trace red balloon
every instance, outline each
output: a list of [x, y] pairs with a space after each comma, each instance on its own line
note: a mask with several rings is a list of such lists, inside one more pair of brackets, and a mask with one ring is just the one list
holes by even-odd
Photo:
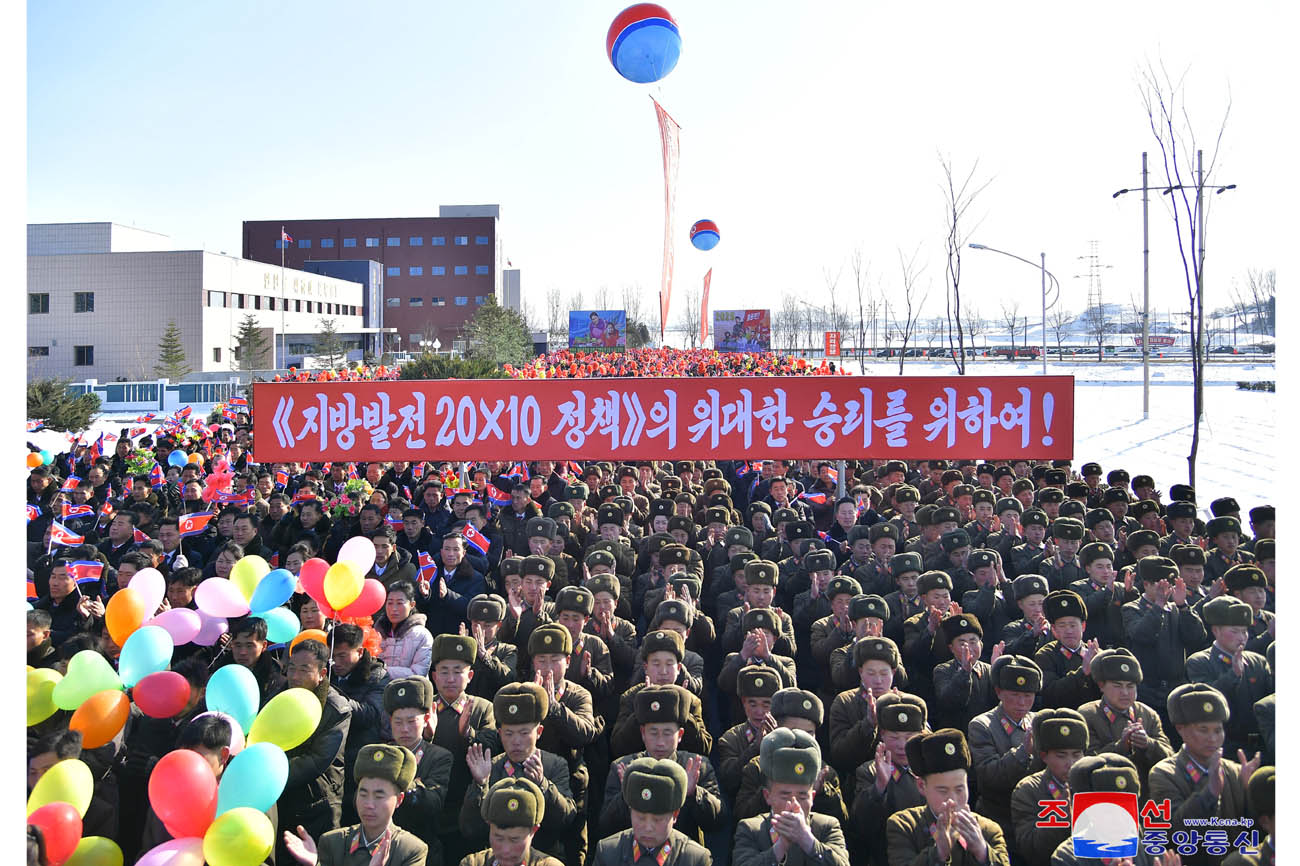
[[159, 719], [170, 718], [180, 713], [188, 702], [191, 694], [190, 684], [183, 675], [173, 671], [160, 671], [148, 675], [139, 681], [132, 691], [133, 701], [146, 716]]
[[39, 827], [43, 833], [47, 858], [49, 866], [61, 866], [74, 852], [82, 836], [82, 818], [71, 804], [55, 801], [35, 810], [27, 819], [27, 824]]
[[150, 803], [167, 830], [174, 838], [202, 837], [215, 817], [218, 794], [218, 784], [211, 766], [199, 753], [188, 749], [178, 749], [165, 754], [155, 766], [149, 778], [148, 789]]
[[[327, 608], [332, 612], [325, 597], [324, 588], [324, 577], [329, 568], [329, 563], [320, 558], [311, 558], [304, 563], [300, 570], [299, 579], [305, 592], [321, 606], [323, 611]], [[326, 613], [327, 618], [331, 613]]]
[[343, 618], [369, 615], [374, 613], [384, 606], [386, 597], [386, 589], [383, 583], [376, 579], [370, 578], [365, 580], [360, 595], [349, 605], [338, 612], [338, 616]]

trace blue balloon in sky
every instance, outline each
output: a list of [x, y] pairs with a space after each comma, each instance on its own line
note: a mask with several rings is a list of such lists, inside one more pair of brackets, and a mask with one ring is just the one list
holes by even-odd
[[676, 22], [664, 7], [651, 3], [639, 3], [625, 9], [614, 19], [607, 33], [607, 54], [614, 68], [625, 78], [636, 83], [650, 83], [662, 79], [673, 70], [680, 56], [681, 41]]

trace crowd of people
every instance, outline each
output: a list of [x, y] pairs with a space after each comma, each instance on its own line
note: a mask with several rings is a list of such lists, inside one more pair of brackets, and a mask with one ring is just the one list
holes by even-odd
[[[329, 637], [273, 646], [265, 618], [237, 617], [213, 646], [177, 646], [171, 667], [192, 685], [186, 708], [166, 720], [132, 714], [109, 744], [86, 750], [63, 710], [28, 728], [29, 790], [56, 761], [79, 756], [95, 773], [95, 795], [83, 831], [118, 840], [128, 863], [169, 838], [147, 798], [151, 769], [173, 749], [196, 749], [221, 773], [237, 732], [205, 710], [204, 684], [226, 664], [251, 669], [263, 705], [288, 687], [313, 690], [324, 708], [317, 731], [289, 753], [290, 778], [272, 811], [278, 844], [267, 861], [283, 864], [710, 864], [1097, 864], [1072, 853], [1068, 821], [1043, 828], [1041, 803], [1088, 791], [1138, 792], [1167, 828], [1143, 833], [1144, 863], [1273, 862], [1274, 508], [1262, 504], [1243, 515], [1231, 496], [1198, 505], [1198, 491], [1112, 466], [1017, 460], [848, 461], [841, 495], [834, 465], [821, 461], [253, 464], [247, 416], [239, 413], [215, 439], [237, 501], [216, 506], [206, 494], [201, 460], [171, 467], [170, 451], [188, 446], [171, 433], [121, 440], [153, 451], [166, 476], [132, 475], [127, 460], [93, 456], [83, 445], [30, 472], [28, 665], [62, 670], [75, 653], [91, 648], [116, 665], [120, 651], [105, 625], [105, 605], [146, 567], [164, 573], [167, 608], [193, 607], [196, 587], [254, 553], [297, 575], [313, 557], [333, 563], [349, 539], [368, 538], [385, 598], [374, 618], [337, 620], [301, 584], [287, 604], [303, 627]], [[539, 361], [546, 376], [827, 372], [774, 356], [640, 350], [614, 357], [556, 352]], [[1258, 855], [1234, 831], [1220, 847], [1203, 821], [1250, 818]], [[60, 519], [81, 545], [53, 544], [54, 523], [65, 501], [91, 513]], [[181, 537], [178, 519], [217, 509], [203, 532]], [[97, 580], [76, 580], [76, 562], [100, 563]]]
[[719, 352], [713, 349], [678, 349], [663, 347], [635, 349], [617, 353], [565, 349], [547, 353], [518, 368], [506, 364], [507, 373], [517, 379], [634, 377], [708, 377], [827, 375], [845, 374], [833, 361], [823, 360], [819, 363], [771, 352]]
[[307, 383], [318, 382], [351, 382], [385, 380], [394, 380], [399, 378], [400, 370], [399, 366], [375, 365], [361, 365], [354, 367], [341, 367], [337, 369], [301, 370], [291, 366], [286, 374], [277, 374], [269, 381], [276, 382]]

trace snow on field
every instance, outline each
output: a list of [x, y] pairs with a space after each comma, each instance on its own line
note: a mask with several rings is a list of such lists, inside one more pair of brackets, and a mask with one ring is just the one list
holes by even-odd
[[[1191, 403], [1190, 372], [1186, 365], [1152, 365], [1151, 411], [1148, 420], [1142, 420], [1142, 368], [1139, 364], [1048, 364], [1048, 374], [1076, 376], [1075, 465], [1097, 460], [1105, 469], [1124, 468], [1132, 475], [1151, 474], [1166, 497], [1170, 485], [1187, 482], [1187, 457], [1191, 439]], [[1277, 501], [1276, 470], [1279, 448], [1276, 436], [1276, 393], [1237, 391], [1237, 381], [1275, 380], [1272, 364], [1215, 364], [1207, 366], [1206, 411], [1201, 427], [1197, 477], [1198, 503], [1207, 519], [1209, 502], [1220, 496], [1234, 495], [1245, 512], [1253, 506]], [[981, 361], [968, 366], [969, 375], [1039, 375], [1041, 364], [1029, 362]], [[118, 433], [123, 426], [133, 425], [134, 412], [98, 418], [87, 437], [92, 441], [101, 431]], [[950, 375], [953, 369], [950, 363], [907, 359], [905, 375]], [[43, 431], [28, 435], [27, 440], [57, 453], [66, 449], [69, 438], [59, 432]], [[897, 375], [897, 363], [867, 362], [865, 375], [884, 377]], [[195, 405], [196, 414], [207, 409]]]

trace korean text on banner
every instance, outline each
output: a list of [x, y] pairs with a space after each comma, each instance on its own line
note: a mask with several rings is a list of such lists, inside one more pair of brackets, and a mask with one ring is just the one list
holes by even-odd
[[661, 378], [568, 380], [449, 380], [255, 384], [256, 413], [254, 459], [259, 462], [356, 460], [715, 459], [782, 458], [886, 458], [921, 459], [974, 455], [988, 459], [1060, 459], [1072, 457], [1074, 433], [1074, 377], [969, 377]]

